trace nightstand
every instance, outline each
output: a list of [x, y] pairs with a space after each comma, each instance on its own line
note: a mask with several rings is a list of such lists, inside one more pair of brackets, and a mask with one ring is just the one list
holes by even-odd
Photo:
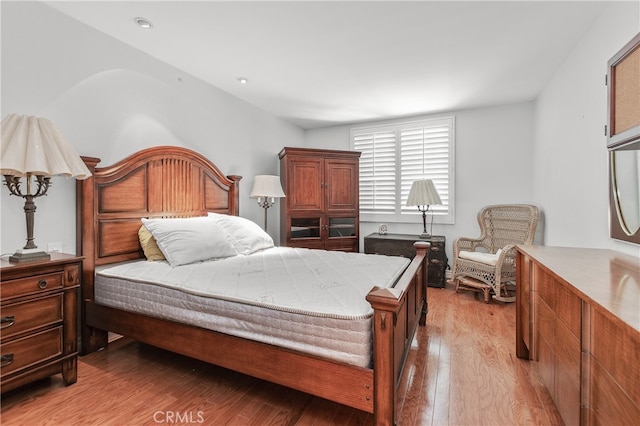
[[0, 384], [2, 392], [8, 391], [24, 384], [61, 372], [65, 386], [77, 381], [78, 329], [78, 297], [81, 277], [82, 257], [52, 252], [50, 260], [16, 264], [0, 259], [0, 306], [1, 310], [0, 339]]
[[364, 238], [364, 252], [368, 254], [378, 254], [400, 256], [406, 257], [411, 259], [417, 254], [412, 244], [417, 241], [425, 241], [431, 244], [428, 254], [428, 286], [432, 287], [445, 288], [445, 271], [448, 266], [448, 259], [445, 252], [445, 244], [446, 240], [444, 236], [432, 236], [425, 238], [421, 238], [417, 235], [399, 234], [384, 234], [372, 233]]

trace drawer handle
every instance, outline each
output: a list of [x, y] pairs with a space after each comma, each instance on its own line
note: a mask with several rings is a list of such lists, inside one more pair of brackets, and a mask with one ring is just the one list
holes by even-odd
[[439, 247], [433, 246], [431, 248], [432, 251], [439, 251], [440, 249]]
[[40, 279], [38, 283], [38, 287], [41, 289], [45, 289], [47, 286], [48, 285], [46, 280], [44, 279]]
[[440, 260], [436, 259], [432, 259], [429, 261], [433, 264], [440, 264], [441, 262]]
[[15, 317], [14, 315], [10, 315], [8, 316], [3, 316], [0, 320], [0, 325], [1, 323], [0, 329], [4, 329], [12, 326], [15, 322]]
[[13, 362], [14, 358], [14, 354], [12, 353], [8, 353], [10, 354], [2, 355], [0, 358], [0, 367], [5, 367], [9, 365]]

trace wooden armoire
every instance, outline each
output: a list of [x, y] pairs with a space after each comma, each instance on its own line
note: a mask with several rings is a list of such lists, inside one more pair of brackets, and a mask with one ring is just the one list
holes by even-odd
[[282, 201], [281, 209], [280, 240], [282, 245], [286, 246], [359, 252], [359, 162], [360, 152], [286, 147], [279, 153], [281, 182], [286, 196]]

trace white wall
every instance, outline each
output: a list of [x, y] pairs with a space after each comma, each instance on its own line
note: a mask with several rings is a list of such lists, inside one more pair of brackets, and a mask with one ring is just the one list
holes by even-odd
[[[376, 122], [382, 124], [400, 121], [408, 121], [445, 116], [455, 116], [455, 133], [456, 137], [455, 154], [455, 224], [449, 225], [434, 223], [433, 234], [446, 236], [448, 257], [452, 259], [451, 242], [459, 236], [478, 237], [480, 232], [476, 216], [481, 207], [492, 204], [511, 203], [533, 203], [532, 181], [533, 169], [533, 104], [529, 102], [516, 104], [468, 110], [455, 111], [439, 114]], [[352, 126], [340, 126], [305, 131], [305, 146], [350, 150], [349, 131]], [[416, 214], [415, 223], [387, 224], [390, 233], [418, 234], [422, 232], [422, 217]], [[367, 235], [378, 230], [379, 223], [369, 223], [361, 222], [361, 250], [363, 249], [362, 238]], [[545, 221], [541, 221], [541, 230]], [[537, 243], [543, 243], [539, 237]]]
[[608, 231], [608, 156], [604, 126], [607, 122], [607, 90], [604, 84], [608, 60], [640, 31], [640, 2], [617, 2], [609, 5], [600, 18], [596, 21], [539, 96], [535, 105], [535, 130], [533, 190], [535, 200], [545, 209], [546, 217], [545, 239], [547, 244], [559, 246], [608, 248], [638, 256], [640, 252], [640, 246], [610, 239]]
[[[224, 173], [242, 175], [241, 187], [240, 214], [262, 224], [264, 211], [248, 196], [255, 174], [278, 174], [277, 154], [283, 146], [297, 146], [303, 144], [303, 130], [277, 118], [201, 81], [66, 16], [47, 6], [32, 2], [2, 2], [2, 117], [9, 113], [29, 114], [49, 118], [57, 124], [79, 154], [101, 158], [104, 167], [140, 149], [158, 145], [181, 145], [202, 153], [214, 162]], [[75, 253], [75, 180], [54, 177], [48, 196], [36, 198], [35, 239], [40, 248], [47, 249], [48, 242], [62, 242], [64, 252]], [[1, 253], [8, 253], [25, 245], [26, 231], [22, 199], [8, 195], [7, 188], [1, 188]], [[269, 230], [277, 230], [279, 206], [269, 210]], [[279, 233], [271, 231], [276, 241]]]

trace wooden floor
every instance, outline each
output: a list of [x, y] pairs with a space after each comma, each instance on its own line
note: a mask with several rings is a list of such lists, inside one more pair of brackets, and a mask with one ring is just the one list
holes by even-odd
[[[78, 383], [65, 388], [58, 376], [3, 394], [0, 421], [2, 425], [163, 425], [186, 424], [229, 425], [372, 425], [372, 415], [318, 398], [125, 339], [121, 339], [106, 350], [79, 358]], [[554, 425], [563, 423], [549, 396], [529, 364], [515, 357], [515, 304], [484, 303], [472, 293], [457, 294], [451, 289], [428, 288], [429, 308], [428, 325], [420, 329], [413, 344], [402, 384], [399, 425]]]

